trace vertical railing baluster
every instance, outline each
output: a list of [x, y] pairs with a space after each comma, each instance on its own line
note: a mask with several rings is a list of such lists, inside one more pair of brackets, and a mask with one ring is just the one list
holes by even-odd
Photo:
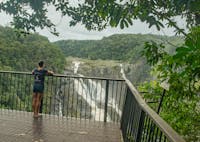
[[68, 90], [67, 103], [67, 119], [69, 115], [69, 106], [70, 100], [69, 102], [70, 94], [70, 88], [71, 80], [69, 76], [68, 80], [69, 80]]
[[[120, 112], [121, 105], [121, 101], [122, 97], [121, 99], [122, 93], [122, 87], [123, 85], [121, 81], [120, 82], [120, 87], [121, 85], [120, 89], [121, 87], [120, 91], [119, 95], [120, 93], [119, 99], [118, 108], [118, 112]], [[120, 114], [118, 114], [117, 121], [118, 123], [120, 120], [120, 116], [121, 118]]]
[[12, 110], [12, 100], [11, 102], [12, 98], [12, 86], [11, 88], [12, 84], [12, 74], [10, 72], [9, 77], [10, 75], [9, 79], [9, 83], [10, 81], [9, 86], [9, 109]]
[[[134, 112], [135, 114], [135, 108], [136, 110], [135, 105], [134, 103], [129, 103], [129, 106], [127, 107], [130, 107], [129, 112], [129, 116], [127, 118], [127, 125], [126, 129], [128, 130], [126, 130], [127, 136], [130, 138], [126, 139], [131, 141], [132, 137], [131, 134], [132, 136], [133, 126], [133, 121], [134, 121], [136, 116], [135, 116]], [[132, 97], [130, 94], [129, 102], [132, 102], [133, 95]]]
[[[56, 95], [58, 86], [56, 85], [58, 85], [57, 82], [57, 78], [56, 76], [54, 82], [53, 87], [54, 91], [53, 92], [53, 101], [52, 99], [53, 105], [52, 103], [53, 107], [53, 115], [56, 115], [56, 109], [55, 111], [56, 105], [55, 107], [56, 103]], [[54, 88], [54, 86], [55, 86], [55, 87]]]
[[[128, 101], [128, 94], [129, 90], [127, 87], [126, 94], [124, 101], [124, 104], [122, 110], [122, 116], [120, 124], [121, 124], [120, 127], [122, 129], [123, 129], [125, 121], [126, 115], [126, 105]], [[122, 132], [123, 134], [123, 131]]]
[[[92, 94], [91, 91], [92, 93], [91, 88], [90, 78], [89, 81], [89, 86], [88, 91], [89, 89], [88, 93], [89, 91], [90, 103], [91, 105], [92, 102]], [[90, 105], [90, 119], [88, 120], [91, 120], [92, 116], [91, 112], [92, 114], [92, 107]]]
[[[103, 94], [102, 89], [103, 86], [102, 85], [102, 80], [99, 81], [101, 87], [100, 94], [100, 98], [99, 96], [100, 102], [100, 106], [101, 110], [100, 108], [100, 114], [102, 114], [102, 92]], [[100, 118], [99, 119], [100, 121]]]
[[27, 74], [25, 74], [24, 77], [24, 93], [25, 91], [24, 96], [24, 107], [23, 105], [24, 109], [23, 111], [28, 111], [27, 106], [27, 99], [28, 93], [27, 88], [28, 84], [27, 79]]
[[[86, 93], [85, 91], [86, 95], [86, 101], [85, 106], [86, 104], [85, 109], [85, 120], [86, 118], [86, 114], [88, 105], [87, 107], [88, 102], [87, 104], [89, 91], [88, 89]], [[87, 90], [89, 86], [89, 84], [88, 86], [89, 82], [89, 79], [85, 79], [87, 80]], [[85, 87], [85, 89], [86, 89], [86, 88]]]
[[[61, 111], [61, 118], [64, 112], [63, 111], [63, 97], [64, 89], [63, 91], [64, 87], [64, 86], [63, 82], [64, 84], [63, 79], [62, 77], [59, 77], [60, 81], [60, 85], [59, 96], [59, 104], [58, 102], [59, 106], [58, 105], [59, 109], [60, 109], [62, 109], [58, 111]], [[61, 102], [61, 106], [60, 104]], [[62, 88], [62, 86], [63, 86], [63, 87]], [[61, 107], [62, 108], [60, 108], [60, 107]], [[60, 114], [59, 115], [60, 117]]]
[[149, 117], [148, 118], [146, 129], [145, 141], [147, 141], [148, 137], [149, 132], [148, 134], [149, 131], [149, 128], [151, 121]]
[[9, 109], [9, 105], [7, 101], [9, 100], [9, 73], [7, 73], [6, 76], [7, 77], [6, 82], [6, 87], [5, 85], [6, 89], [6, 94], [5, 99], [6, 97], [5, 101], [6, 103], [5, 104], [5, 108], [8, 109]]
[[16, 87], [14, 87], [16, 83], [15, 82], [15, 74], [12, 74], [13, 78], [12, 83], [13, 81], [13, 88], [11, 87], [12, 91], [11, 95], [12, 95], [11, 105], [12, 103], [11, 109], [14, 110], [14, 94], [15, 90], [13, 89]]
[[27, 111], [26, 106], [26, 99], [27, 97], [25, 96], [29, 96], [27, 94], [27, 88], [26, 90], [27, 86], [27, 81], [26, 83], [27, 79], [26, 80], [27, 76], [26, 78], [27, 75], [26, 74], [22, 76], [24, 76], [23, 80], [24, 80], [23, 88], [24, 86], [23, 91], [24, 89], [23, 93], [24, 91], [23, 102], [23, 111]]
[[114, 107], [115, 108], [114, 112], [115, 112], [114, 117], [113, 121], [114, 119], [114, 122], [116, 122], [117, 116], [118, 115], [116, 110], [117, 106], [118, 92], [119, 94], [118, 90], [119, 86], [119, 82], [117, 81], [116, 80], [117, 86], [116, 84], [117, 88], [116, 86], [115, 100], [114, 98], [115, 102]]
[[148, 117], [145, 117], [144, 122], [143, 129], [142, 138], [142, 142], [144, 141], [146, 132], [146, 128], [148, 120]]
[[140, 142], [142, 137], [143, 128], [144, 124], [145, 114], [143, 110], [142, 109], [140, 115], [139, 120], [139, 124], [137, 134], [136, 142]]
[[[32, 90], [31, 86], [32, 82], [31, 77], [32, 79], [32, 75], [29, 75], [29, 86], [28, 90], [29, 94], [28, 97], [29, 95], [28, 99], [28, 103], [27, 104], [30, 109], [28, 110], [31, 111], [32, 110], [32, 101], [29, 99], [32, 99]], [[30, 104], [31, 106], [31, 107], [29, 106]]]
[[156, 142], [157, 140], [158, 131], [158, 127], [156, 127], [156, 132], [155, 136], [153, 140], [154, 141]]
[[[45, 99], [44, 103], [45, 101], [45, 111], [43, 113], [47, 114], [48, 110], [48, 106], [47, 108], [48, 104], [48, 100], [49, 90], [49, 75], [46, 80], [46, 85], [45, 92], [43, 98], [44, 101]], [[44, 107], [44, 104], [43, 105]]]
[[0, 79], [1, 83], [1, 90], [0, 103], [1, 109], [2, 107], [2, 102], [3, 90], [3, 73], [1, 73], [1, 81]]
[[19, 109], [18, 106], [18, 96], [19, 84], [19, 74], [17, 74], [17, 83], [18, 81], [17, 85], [16, 96], [16, 105], [17, 111]]
[[73, 86], [72, 90], [73, 88], [72, 92], [73, 90], [72, 95], [72, 104], [71, 113], [71, 117], [73, 117], [73, 107], [74, 103], [73, 105], [74, 101], [74, 88], [75, 78], [73, 78]]
[[[114, 101], [113, 93], [114, 94], [114, 81], [112, 81], [111, 98], [113, 100], [111, 102], [112, 104], [111, 104], [111, 120], [113, 120], [114, 117], [113, 115], [115, 114], [113, 113], [113, 108], [114, 106], [113, 106], [113, 101]], [[116, 90], [116, 89], [115, 90]], [[115, 91], [116, 92], [116, 91]]]
[[[94, 102], [97, 102], [97, 85], [96, 80], [94, 80], [95, 84], [94, 82], [93, 88], [96, 88], [92, 90], [95, 90], [93, 92], [94, 98]], [[95, 109], [94, 120], [94, 122], [97, 114], [96, 113], [96, 106]]]
[[22, 89], [23, 85], [23, 75], [21, 74], [19, 75], [20, 81], [20, 86], [19, 90], [20, 88], [18, 99], [19, 97], [20, 109], [18, 110], [22, 111], [22, 101], [21, 98], [22, 100], [22, 95], [23, 91], [22, 93], [23, 87]]
[[66, 89], [65, 86], [66, 88], [66, 77], [64, 77], [63, 82], [63, 87], [64, 85], [63, 90], [64, 88], [63, 93], [64, 93], [63, 96], [63, 107], [62, 105], [63, 109], [63, 116], [65, 116], [65, 107], [66, 95], [66, 91], [65, 93]]
[[160, 133], [159, 142], [163, 141], [162, 140], [162, 134], [163, 134], [160, 130]]
[[155, 126], [154, 122], [151, 126], [151, 132], [150, 141], [152, 141], [154, 136], [155, 130]]
[[[76, 120], [78, 117], [78, 91], [76, 91]], [[79, 91], [79, 78], [77, 78], [77, 83], [78, 81], [77, 88]]]
[[[84, 96], [80, 96], [80, 102], [81, 100], [80, 109], [80, 121], [82, 118], [82, 109], [83, 108], [82, 104], [83, 106], [82, 101], [83, 97]], [[84, 88], [83, 84], [80, 84], [82, 89], [81, 90], [81, 94], [83, 95], [83, 86]], [[79, 82], [83, 81], [81, 82], [84, 83], [85, 79], [82, 79], [80, 78], [81, 81]]]
[[108, 93], [109, 89], [109, 80], [106, 80], [106, 86], [105, 99], [105, 107], [104, 111], [105, 109], [104, 114], [104, 122], [107, 122], [107, 116], [108, 102], [108, 95], [109, 91]]
[[52, 105], [53, 91], [53, 76], [51, 76], [51, 86], [50, 95], [49, 100], [50, 98], [49, 103], [50, 101], [49, 106], [49, 110], [50, 108], [49, 113], [50, 115], [51, 113], [51, 112], [53, 108], [52, 109]]
[[126, 111], [126, 113], [125, 119], [127, 119], [125, 122], [124, 127], [125, 137], [126, 135], [125, 140], [126, 141], [128, 141], [128, 135], [127, 131], [129, 123], [128, 118], [129, 120], [131, 113], [130, 115], [131, 108], [129, 107], [131, 104], [131, 94], [128, 94], [127, 97]]
[[166, 142], [166, 136], [164, 136], [164, 142]]

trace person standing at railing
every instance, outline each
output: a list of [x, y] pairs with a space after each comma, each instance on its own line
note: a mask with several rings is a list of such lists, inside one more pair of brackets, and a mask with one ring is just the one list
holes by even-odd
[[32, 72], [32, 73], [34, 76], [33, 94], [32, 103], [32, 107], [34, 115], [32, 116], [36, 117], [40, 116], [38, 115], [41, 103], [41, 101], [43, 96], [44, 88], [44, 84], [45, 76], [48, 75], [53, 75], [54, 73], [55, 72], [44, 69], [44, 62], [42, 61], [41, 60], [38, 64], [38, 68], [35, 68]]

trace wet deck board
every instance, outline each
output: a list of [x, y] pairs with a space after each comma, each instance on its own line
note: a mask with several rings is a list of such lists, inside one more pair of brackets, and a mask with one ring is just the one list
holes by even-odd
[[98, 122], [77, 119], [73, 118], [74, 119], [68, 118], [58, 117], [50, 115], [43, 115], [38, 118], [33, 118], [32, 113], [28, 112], [24, 112], [5, 110], [0, 110], [0, 138], [2, 142], [122, 142], [121, 133], [118, 125], [117, 124]]

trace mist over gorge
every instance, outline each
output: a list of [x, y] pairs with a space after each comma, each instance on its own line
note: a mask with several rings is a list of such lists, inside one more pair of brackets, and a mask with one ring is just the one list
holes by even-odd
[[[136, 64], [132, 64], [125, 62], [110, 60], [92, 60], [77, 58], [69, 57], [67, 58], [66, 59], [66, 64], [64, 73], [68, 75], [75, 75], [80, 74], [84, 76], [93, 77], [99, 77], [116, 79], [120, 79], [124, 78], [122, 76], [121, 69], [123, 68], [125, 74], [127, 78], [133, 82], [137, 83], [145, 81], [150, 79], [149, 73], [148, 71], [150, 70], [149, 66], [145, 65], [147, 66], [141, 68], [141, 66], [145, 66], [143, 62], [139, 62]], [[76, 62], [78, 62], [78, 71], [77, 69], [75, 73], [74, 71]]]

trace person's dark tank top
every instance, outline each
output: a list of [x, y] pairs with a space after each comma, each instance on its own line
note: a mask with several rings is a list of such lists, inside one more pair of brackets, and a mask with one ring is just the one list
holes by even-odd
[[34, 78], [34, 83], [39, 84], [40, 84], [44, 85], [45, 75], [47, 75], [48, 71], [44, 69], [40, 70], [36, 69], [35, 68], [33, 72]]

